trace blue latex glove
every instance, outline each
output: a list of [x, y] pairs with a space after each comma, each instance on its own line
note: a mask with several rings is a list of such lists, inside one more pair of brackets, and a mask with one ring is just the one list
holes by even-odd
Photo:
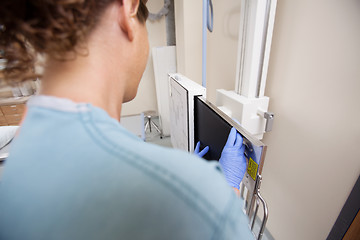
[[199, 152], [200, 148], [200, 140], [199, 143], [198, 141], [194, 151], [194, 154], [198, 155], [199, 157], [203, 157], [208, 151], [209, 150], [209, 146], [206, 146], [203, 150]]
[[229, 185], [238, 189], [243, 177], [246, 170], [246, 159], [244, 154], [245, 146], [243, 143], [243, 139], [241, 135], [237, 131], [234, 127], [231, 130], [226, 143], [221, 154], [219, 161], [226, 179]]

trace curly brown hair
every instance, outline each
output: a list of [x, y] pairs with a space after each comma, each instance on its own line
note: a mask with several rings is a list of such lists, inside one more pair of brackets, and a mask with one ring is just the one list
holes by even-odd
[[[59, 60], [67, 60], [64, 55], [69, 56], [69, 52], [75, 56], [84, 52], [79, 53], [79, 49], [87, 49], [86, 46], [79, 48], [74, 47], [83, 44], [86, 37], [96, 24], [104, 9], [115, 0], [2, 0], [0, 11], [0, 57], [6, 65], [1, 71], [0, 67], [0, 81], [10, 85], [39, 77], [35, 72], [35, 65], [37, 60], [38, 54], [45, 54]], [[137, 16], [140, 22], [144, 23], [148, 16], [148, 11], [146, 5], [147, 0], [140, 0]]]

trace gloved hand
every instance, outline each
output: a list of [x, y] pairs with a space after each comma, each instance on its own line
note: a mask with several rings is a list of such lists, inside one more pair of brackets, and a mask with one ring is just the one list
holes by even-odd
[[243, 143], [243, 139], [241, 135], [237, 131], [234, 127], [231, 130], [226, 143], [221, 154], [219, 161], [226, 179], [229, 185], [238, 189], [243, 177], [246, 170], [246, 159], [244, 154], [245, 146]]
[[200, 148], [200, 141], [198, 141], [195, 148], [194, 153], [195, 154], [199, 156], [199, 157], [203, 157], [208, 151], [209, 150], [209, 146], [206, 146], [203, 150], [199, 152]]

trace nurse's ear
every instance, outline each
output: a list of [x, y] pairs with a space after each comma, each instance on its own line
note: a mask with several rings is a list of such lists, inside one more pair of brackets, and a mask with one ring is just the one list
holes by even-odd
[[118, 0], [117, 5], [118, 3], [118, 22], [120, 27], [122, 31], [127, 37], [129, 41], [133, 41], [135, 34], [137, 24], [139, 24], [139, 20], [137, 18], [137, 14], [139, 6], [139, 1], [141, 0]]

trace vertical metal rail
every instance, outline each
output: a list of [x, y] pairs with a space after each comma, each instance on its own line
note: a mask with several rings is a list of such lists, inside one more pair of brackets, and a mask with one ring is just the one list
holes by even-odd
[[254, 227], [254, 226], [258, 210], [259, 206], [260, 203], [258, 198], [256, 198], [256, 205], [254, 213], [252, 220], [251, 227], [252, 232]]
[[240, 82], [237, 89], [236, 90], [237, 94], [241, 95], [242, 83], [243, 82], [244, 68], [245, 55], [246, 55], [245, 51], [247, 43], [246, 39], [246, 35], [248, 26], [249, 5], [249, 0], [244, 0], [245, 2], [245, 9], [244, 14], [245, 12], [243, 27], [241, 45], [241, 52], [240, 61], [239, 74], [239, 78]]
[[[165, 18], [166, 20], [166, 28], [167, 42], [167, 46], [176, 46], [176, 30], [175, 21], [174, 4], [174, 0], [170, 0], [169, 11]], [[165, 1], [164, 4], [166, 3]]]
[[271, 5], [271, 0], [267, 0], [266, 7], [265, 17], [264, 28], [262, 37], [262, 41], [260, 61], [259, 68], [258, 72], [259, 72], [257, 83], [256, 92], [256, 98], [259, 98], [260, 92], [261, 83], [262, 79], [263, 69], [265, 58], [264, 60], [266, 46], [269, 22]]

